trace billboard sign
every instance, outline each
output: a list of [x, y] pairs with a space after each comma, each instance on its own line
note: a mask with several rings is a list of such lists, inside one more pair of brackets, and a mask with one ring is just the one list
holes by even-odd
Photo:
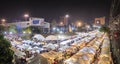
[[42, 26], [42, 24], [44, 21], [44, 19], [42, 18], [31, 18], [31, 25], [34, 26]]
[[33, 24], [39, 24], [39, 20], [33, 20], [33, 22], [32, 20]]

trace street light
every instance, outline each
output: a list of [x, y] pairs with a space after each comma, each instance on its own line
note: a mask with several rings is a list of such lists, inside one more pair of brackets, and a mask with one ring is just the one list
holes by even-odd
[[64, 16], [67, 18], [69, 18], [69, 15], [67, 14]]
[[29, 14], [24, 14], [24, 16], [27, 22], [27, 18], [29, 17]]
[[7, 20], [5, 19], [1, 19], [2, 22], [5, 22]]
[[68, 25], [68, 21], [69, 15], [67, 13], [65, 16], [65, 21], [66, 25]]
[[27, 18], [29, 17], [29, 14], [24, 14], [24, 17]]
[[65, 18], [65, 22], [66, 28], [65, 26], [66, 30], [67, 32], [69, 28], [68, 27], [68, 20], [69, 16], [70, 15], [66, 14], [64, 20]]
[[2, 23], [2, 25], [4, 25], [6, 21], [6, 19], [1, 19]]
[[60, 25], [63, 26], [63, 22], [60, 22]]
[[77, 21], [76, 23], [77, 31], [80, 31], [83, 24], [81, 21]]
[[82, 26], [82, 22], [78, 22], [77, 24], [79, 25], [76, 26], [81, 27]]

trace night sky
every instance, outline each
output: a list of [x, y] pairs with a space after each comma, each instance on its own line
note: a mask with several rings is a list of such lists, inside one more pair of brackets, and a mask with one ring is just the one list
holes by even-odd
[[29, 13], [31, 17], [39, 17], [46, 18], [44, 19], [48, 22], [50, 22], [54, 19], [56, 19], [58, 21], [61, 19], [59, 18], [65, 15], [65, 14], [69, 14], [70, 16], [69, 21], [75, 21], [79, 19], [89, 23], [92, 23], [93, 22], [95, 17], [99, 17], [106, 16], [107, 20], [108, 23], [108, 21], [110, 8], [111, 2], [111, 0], [42, 0], [44, 1], [40, 0], [1, 0], [0, 3], [0, 18], [6, 18], [7, 20], [7, 22], [12, 22], [16, 20], [20, 20], [24, 19], [23, 15], [26, 13]]

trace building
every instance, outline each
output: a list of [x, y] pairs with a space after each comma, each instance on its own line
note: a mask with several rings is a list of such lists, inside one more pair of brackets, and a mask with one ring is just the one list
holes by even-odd
[[44, 21], [44, 18], [35, 18], [31, 17], [30, 19], [29, 17], [29, 21], [22, 21], [10, 23], [6, 23], [7, 26], [14, 25], [19, 28], [23, 29], [24, 28], [31, 27], [29, 26], [35, 27], [34, 30], [37, 26], [38, 29], [39, 27], [41, 31], [41, 28], [43, 33], [45, 30], [48, 31], [50, 30], [50, 23]]
[[120, 40], [120, 0], [112, 0], [112, 2], [110, 12], [110, 22], [109, 20], [110, 33], [111, 39], [110, 37], [111, 41], [110, 40], [111, 43], [111, 50], [112, 54], [110, 55], [112, 55], [114, 64], [120, 64], [120, 42], [119, 44]]
[[98, 29], [99, 28], [103, 25], [105, 25], [105, 17], [98, 17], [100, 18], [95, 18], [95, 20], [93, 26], [94, 29]]
[[94, 24], [97, 25], [105, 25], [105, 17], [98, 17], [100, 18], [95, 18], [95, 20]]
[[110, 26], [112, 31], [116, 30], [120, 30], [119, 26], [120, 28], [120, 1], [118, 0], [112, 0], [112, 3], [110, 11], [110, 17], [109, 26]]

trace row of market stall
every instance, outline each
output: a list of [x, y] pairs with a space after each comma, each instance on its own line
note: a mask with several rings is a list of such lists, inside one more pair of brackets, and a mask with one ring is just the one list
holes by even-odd
[[[41, 59], [46, 59], [46, 62], [49, 64], [50, 64], [54, 63], [57, 59], [58, 63], [59, 64], [60, 64], [66, 63], [67, 59], [68, 61], [70, 57], [71, 58], [77, 54], [80, 50], [80, 49], [84, 49], [82, 50], [86, 49], [89, 50], [94, 48], [86, 47], [84, 46], [89, 46], [93, 45], [93, 47], [98, 48], [96, 47], [101, 44], [97, 44], [97, 41], [96, 40], [99, 38], [99, 40], [101, 36], [102, 38], [103, 33], [99, 34], [99, 37], [98, 37], [97, 33], [98, 32], [94, 33], [94, 35], [86, 36], [87, 37], [80, 39], [82, 40], [78, 40], [78, 41], [71, 44], [68, 48], [64, 49], [65, 50], [61, 52], [61, 51], [56, 52], [54, 51], [47, 52], [40, 55], [41, 57]], [[42, 61], [39, 63], [44, 64], [46, 64]], [[96, 44], [93, 43], [96, 41], [96, 43]], [[73, 61], [71, 60], [67, 62]], [[100, 41], [101, 43], [101, 40]], [[54, 54], [55, 53], [57, 54]], [[57, 55], [58, 54], [60, 55]]]
[[98, 58], [99, 59], [98, 64], [112, 64], [111, 54], [110, 49], [110, 41], [108, 35], [109, 34], [105, 34], [103, 44], [101, 47], [101, 52]]
[[109, 39], [107, 34], [105, 34], [102, 38], [100, 38], [97, 40], [95, 41], [97, 42], [93, 42], [95, 43], [91, 46], [87, 46], [83, 48], [80, 50], [78, 50], [80, 51], [68, 59], [64, 61], [64, 64], [111, 64], [112, 63], [110, 49], [110, 44]]
[[[36, 54], [39, 54], [50, 51], [51, 50], [64, 51], [64, 49], [68, 48], [73, 42], [72, 40], [77, 41], [81, 39], [83, 37], [88, 36], [85, 34], [81, 36], [76, 36], [76, 35], [63, 40], [62, 41], [58, 43], [59, 42], [55, 43], [52, 43], [56, 40], [55, 37], [52, 36], [50, 37], [51, 36], [47, 37], [49, 39], [45, 41], [39, 40], [44, 38], [40, 35], [36, 35], [31, 39], [33, 40], [29, 40], [19, 39], [19, 41], [16, 41], [16, 39], [10, 40], [13, 48], [11, 49], [13, 49], [15, 53], [15, 57], [16, 55], [18, 59], [22, 59], [21, 58], [23, 59], [23, 57], [25, 61], [30, 62], [28, 61], [35, 57]], [[63, 45], [63, 42], [67, 44]], [[52, 40], [49, 38], [54, 38]], [[39, 38], [41, 39], [38, 39]]]
[[[74, 48], [74, 51], [76, 49], [77, 52], [77, 48], [73, 46], [72, 46], [74, 44], [74, 41], [76, 41], [76, 42], [80, 40], [82, 40], [83, 42], [82, 37], [85, 37], [86, 35], [81, 37], [79, 36], [79, 37], [70, 38], [70, 40], [69, 39], [65, 41], [63, 41], [58, 44], [56, 43], [56, 44], [52, 44], [52, 43], [50, 43], [42, 47], [45, 47], [51, 49], [52, 51], [49, 52], [46, 52], [40, 55], [41, 64], [46, 64], [44, 62], [46, 60], [46, 63], [48, 61], [49, 64], [49, 62], [52, 63], [54, 61], [55, 58], [59, 59], [59, 60], [62, 60], [63, 59], [63, 54], [64, 52], [69, 53], [67, 52], [67, 49], [70, 49], [70, 46], [72, 50]], [[55, 48], [55, 46], [54, 45], [60, 46], [58, 47], [58, 50], [57, 47]], [[57, 49], [57, 52], [54, 51], [55, 49]], [[63, 44], [63, 42], [65, 43]], [[82, 43], [81, 43], [82, 46]], [[73, 41], [73, 40], [75, 40]], [[80, 45], [79, 45], [80, 46]], [[72, 46], [72, 47], [71, 47]], [[78, 46], [77, 46], [78, 47]], [[34, 58], [33, 59], [34, 59]], [[31, 61], [31, 60], [30, 61]]]
[[[15, 55], [19, 58], [23, 58], [29, 63], [31, 63], [31, 59], [32, 60], [37, 57], [35, 56], [41, 54], [40, 57], [40, 61], [38, 62], [41, 62], [41, 59], [42, 61], [44, 57], [44, 60], [48, 61], [48, 59], [50, 63], [53, 63], [54, 61], [54, 59], [58, 59], [61, 60], [62, 64], [63, 62], [63, 58], [64, 60], [69, 58], [75, 54], [81, 49], [85, 46], [89, 45], [87, 46], [90, 46], [94, 44], [92, 43], [98, 39], [99, 36], [100, 38], [102, 34], [104, 34], [96, 31], [92, 31], [87, 33], [82, 33], [78, 35], [70, 36], [64, 39], [61, 39], [58, 43], [58, 36], [52, 35], [51, 34], [48, 38], [47, 36], [46, 39], [41, 35], [38, 34], [32, 37], [32, 39], [26, 40], [22, 39], [18, 39], [20, 40], [19, 42], [15, 40], [12, 40], [11, 42], [15, 52]], [[45, 64], [43, 63], [45, 62], [41, 63], [41, 64]], [[66, 36], [61, 36], [64, 37]], [[52, 55], [53, 53], [53, 57]], [[52, 61], [51, 59], [52, 57]]]
[[99, 48], [100, 44], [101, 45], [103, 38], [102, 40], [102, 34], [101, 37], [97, 38], [96, 38], [92, 41], [86, 46], [79, 50], [76, 54], [69, 58], [64, 61], [64, 64], [90, 64], [94, 61], [94, 57], [96, 53]]

